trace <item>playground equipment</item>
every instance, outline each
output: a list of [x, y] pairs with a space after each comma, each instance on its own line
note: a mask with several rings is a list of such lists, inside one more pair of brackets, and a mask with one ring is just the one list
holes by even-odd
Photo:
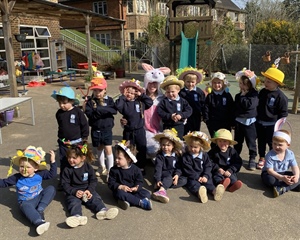
[[[183, 68], [188, 66], [195, 67], [204, 67], [200, 66], [201, 54], [201, 47], [204, 48], [205, 44], [208, 48], [208, 52], [206, 66], [207, 64], [209, 73], [211, 72], [211, 59], [210, 61], [211, 51], [212, 25], [213, 21], [212, 10], [215, 7], [216, 1], [212, 0], [170, 0], [167, 4], [169, 11], [166, 29], [166, 35], [170, 41], [170, 67], [173, 73], [178, 67]], [[177, 58], [178, 46], [181, 47], [180, 58]]]

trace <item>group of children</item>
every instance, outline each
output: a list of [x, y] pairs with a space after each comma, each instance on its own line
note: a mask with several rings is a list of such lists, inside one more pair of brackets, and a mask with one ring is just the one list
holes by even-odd
[[[278, 87], [283, 84], [284, 74], [276, 68], [271, 68], [261, 74], [265, 75], [264, 87], [258, 94], [255, 88], [258, 80], [253, 72], [246, 70], [237, 73], [240, 89], [234, 100], [227, 89], [229, 85], [224, 74], [219, 72], [213, 74], [207, 96], [197, 85], [203, 80], [202, 72], [190, 67], [179, 70], [178, 78], [173, 75], [163, 77], [169, 69], [155, 69], [145, 66], [149, 70], [145, 76], [146, 90], [141, 86], [139, 81], [134, 79], [125, 81], [119, 87], [121, 95], [115, 102], [107, 94], [107, 82], [102, 76], [95, 77], [91, 82], [92, 95], [84, 100], [83, 111], [75, 106], [79, 103], [71, 87], [64, 87], [51, 95], [60, 104], [56, 116], [58, 127], [58, 142], [60, 158], [60, 178], [59, 187], [65, 191], [66, 207], [69, 213], [65, 223], [71, 228], [87, 224], [87, 217], [82, 215], [81, 204], [85, 206], [95, 213], [97, 219], [114, 219], [118, 214], [118, 208], [108, 209], [95, 189], [97, 184], [97, 175], [107, 174], [108, 187], [121, 208], [125, 210], [132, 205], [147, 210], [152, 210], [151, 194], [142, 187], [147, 155], [155, 158], [154, 187], [152, 198], [164, 203], [169, 202], [167, 188], [185, 187], [203, 203], [208, 201], [207, 193], [212, 194], [215, 201], [221, 201], [226, 188], [230, 193], [242, 188], [242, 182], [236, 177], [242, 165], [241, 152], [244, 138], [249, 149], [249, 160], [248, 167], [251, 171], [257, 168], [262, 169], [262, 181], [273, 189], [276, 197], [290, 190], [299, 190], [299, 170], [293, 152], [288, 149], [291, 142], [291, 132], [281, 129], [287, 115], [287, 99]], [[56, 177], [56, 165], [54, 152], [50, 151], [50, 171], [45, 170], [45, 152], [40, 148], [30, 146], [23, 151], [18, 151], [17, 156], [12, 159], [12, 164], [19, 166], [19, 172], [5, 179], [0, 179], [0, 187], [16, 185], [20, 209], [36, 228], [36, 232], [40, 235], [48, 230], [50, 223], [45, 221], [44, 211], [54, 197], [56, 189], [52, 186], [43, 189], [41, 185], [42, 180]], [[115, 145], [115, 156], [112, 151], [112, 130], [114, 126], [114, 115], [118, 112], [122, 113], [123, 140]], [[95, 158], [87, 143], [90, 125], [92, 146], [97, 149], [97, 155], [101, 168], [96, 172], [90, 164]], [[206, 123], [211, 138], [200, 130], [201, 120]], [[256, 139], [258, 139], [259, 161], [256, 167]], [[267, 143], [271, 151], [265, 155]], [[234, 139], [230, 132], [235, 129]], [[151, 139], [145, 137], [152, 133]], [[164, 90], [164, 96], [159, 88]]]

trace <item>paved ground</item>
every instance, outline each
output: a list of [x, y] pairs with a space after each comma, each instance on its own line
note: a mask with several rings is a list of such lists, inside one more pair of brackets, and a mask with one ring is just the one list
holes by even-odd
[[[42, 239], [174, 239], [284, 239], [300, 239], [299, 218], [300, 203], [299, 198], [300, 193], [290, 192], [276, 199], [272, 198], [272, 191], [261, 185], [259, 171], [249, 172], [243, 167], [238, 177], [243, 181], [244, 185], [242, 189], [234, 193], [226, 192], [221, 202], [216, 202], [210, 199], [207, 204], [201, 204], [197, 198], [190, 195], [185, 189], [169, 190], [170, 203], [164, 204], [157, 202], [153, 202], [153, 211], [146, 211], [133, 207], [126, 211], [120, 210], [118, 217], [110, 221], [98, 221], [89, 210], [84, 208], [83, 212], [88, 218], [88, 225], [73, 229], [69, 229], [64, 222], [66, 215], [63, 202], [64, 196], [62, 192], [58, 192], [54, 200], [45, 212], [46, 220], [52, 222], [49, 231], [38, 238]], [[10, 159], [15, 154], [17, 149], [24, 148], [29, 145], [42, 146], [44, 150], [57, 149], [56, 141], [57, 129], [55, 114], [58, 108], [57, 104], [50, 96], [53, 90], [57, 90], [67, 83], [74, 87], [83, 85], [83, 81], [78, 78], [75, 82], [56, 82], [43, 87], [30, 88], [27, 95], [34, 98], [36, 126], [31, 126], [29, 107], [27, 103], [20, 106], [21, 118], [14, 118], [14, 122], [2, 128], [3, 143], [0, 147], [0, 178], [6, 177]], [[0, 189], [0, 224], [1, 228], [0, 239], [30, 239], [36, 236], [35, 230], [20, 213], [17, 203], [15, 189], [13, 188]], [[293, 127], [292, 144], [290, 148], [294, 151], [299, 163], [300, 155], [299, 139], [300, 131], [299, 116], [290, 114], [288, 118]], [[108, 207], [117, 205], [105, 183], [100, 178], [97, 189]], [[124, 79], [108, 80], [108, 92], [111, 97], [118, 93], [118, 86]], [[153, 168], [149, 163], [145, 184], [146, 189], [152, 190], [152, 180]], [[115, 122], [114, 139], [121, 139], [121, 130], [118, 116]], [[237, 83], [232, 79], [231, 91], [234, 96], [237, 90]], [[291, 110], [292, 98], [292, 92], [286, 92], [289, 98]], [[57, 184], [56, 180], [50, 180], [44, 184]], [[242, 152], [242, 159], [247, 159], [246, 151]], [[136, 75], [135, 78], [142, 80], [142, 75]], [[204, 125], [202, 131], [208, 132]]]

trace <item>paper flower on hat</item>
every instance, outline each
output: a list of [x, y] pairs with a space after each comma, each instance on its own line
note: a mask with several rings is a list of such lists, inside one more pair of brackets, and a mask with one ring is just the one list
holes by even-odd
[[243, 68], [243, 69], [235, 74], [236, 80], [240, 81], [238, 80], [243, 76], [244, 76], [248, 77], [253, 87], [253, 88], [257, 88], [257, 86], [261, 83], [259, 78], [255, 75], [254, 71], [248, 70], [250, 69]]
[[190, 66], [190, 67], [181, 68], [176, 70], [176, 75], [177, 75], [179, 79], [183, 80], [185, 76], [185, 75], [190, 74], [195, 74], [197, 77], [197, 83], [201, 83], [204, 80], [205, 76], [205, 72], [201, 69], [194, 68]]
[[130, 150], [128, 147], [130, 145], [130, 141], [123, 140], [119, 142], [118, 142], [116, 146], [117, 146], [124, 150], [126, 154], [130, 157], [133, 162], [136, 163], [137, 161], [136, 157], [134, 155]]

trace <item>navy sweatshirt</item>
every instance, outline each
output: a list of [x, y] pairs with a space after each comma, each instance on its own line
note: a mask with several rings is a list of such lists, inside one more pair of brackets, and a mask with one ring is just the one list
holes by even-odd
[[202, 116], [204, 111], [205, 98], [205, 94], [204, 93], [200, 88], [196, 87], [196, 91], [192, 90], [193, 91], [190, 91], [184, 88], [179, 92], [180, 97], [184, 98], [188, 102], [191, 107], [193, 111], [192, 116], [195, 115], [200, 116], [198, 115]]
[[58, 125], [58, 138], [60, 139], [71, 140], [75, 140], [80, 138], [84, 139], [83, 140], [88, 138], [89, 134], [89, 127], [88, 122], [85, 115], [84, 114], [78, 107], [72, 107], [74, 108], [69, 111], [64, 111], [60, 109], [57, 111], [56, 116], [57, 121]]
[[[100, 130], [100, 131], [113, 129], [114, 123], [114, 117], [113, 115], [117, 114], [117, 110], [115, 106], [115, 104], [112, 98], [107, 96], [107, 97], [103, 98], [104, 102], [103, 106], [100, 105], [100, 101], [96, 98], [90, 99], [87, 101], [86, 106], [85, 113], [88, 118], [88, 122], [89, 124], [92, 128], [92, 130]], [[94, 108], [94, 104], [96, 104], [96, 108]]]
[[241, 93], [236, 94], [235, 99], [235, 117], [246, 118], [252, 118], [257, 116], [258, 96], [258, 92], [254, 89], [253, 89], [247, 93], [243, 96], [241, 96]]
[[259, 120], [267, 122], [273, 122], [275, 123], [278, 119], [289, 116], [288, 115], [288, 99], [284, 94], [278, 87], [278, 89], [274, 91], [270, 91], [264, 88], [262, 89], [261, 89], [258, 96], [259, 100], [257, 111], [258, 113], [257, 118], [258, 122]]
[[119, 112], [120, 112], [127, 121], [127, 125], [123, 126], [125, 131], [130, 131], [142, 128], [144, 127], [144, 110], [148, 109], [152, 106], [153, 102], [151, 98], [149, 97], [144, 93], [139, 97], [139, 98], [133, 101], [130, 101], [126, 100], [125, 96], [121, 95], [116, 101], [116, 107]]

